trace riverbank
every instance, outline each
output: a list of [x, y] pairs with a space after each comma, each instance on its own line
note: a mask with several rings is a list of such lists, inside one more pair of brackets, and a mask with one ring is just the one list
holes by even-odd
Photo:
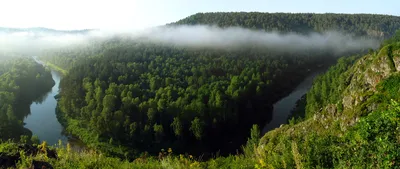
[[1, 93], [0, 110], [0, 139], [7, 140], [9, 139], [18, 140], [23, 136], [31, 137], [33, 132], [23, 126], [26, 124], [21, 122], [30, 114], [29, 106], [35, 102], [40, 102], [42, 97], [53, 87], [55, 82], [51, 77], [51, 73], [43, 67], [43, 66], [28, 58], [19, 58], [15, 59], [12, 59], [6, 62], [1, 63], [0, 67], [3, 71], [0, 77], [0, 89]]
[[56, 71], [60, 73], [64, 76], [68, 74], [68, 71], [64, 69], [63, 69], [60, 67], [49, 62], [45, 62], [45, 65], [51, 69]]
[[290, 94], [285, 97], [282, 98], [277, 102], [273, 105], [272, 118], [269, 123], [267, 123], [264, 127], [262, 131], [262, 135], [269, 131], [279, 127], [279, 126], [283, 124], [287, 124], [287, 120], [290, 116], [291, 113], [296, 106], [297, 101], [301, 99], [301, 97], [305, 95], [311, 87], [313, 82], [313, 79], [322, 72], [321, 70], [317, 70], [312, 73], [306, 77], [303, 81], [296, 86], [294, 90], [292, 90]]

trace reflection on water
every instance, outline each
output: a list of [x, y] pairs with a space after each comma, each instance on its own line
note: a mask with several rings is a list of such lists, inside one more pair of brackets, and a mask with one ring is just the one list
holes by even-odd
[[63, 127], [62, 127], [57, 118], [55, 112], [57, 104], [57, 100], [53, 97], [58, 94], [59, 88], [60, 78], [61, 80], [60, 74], [54, 71], [51, 71], [52, 76], [55, 83], [51, 91], [45, 94], [37, 100], [34, 101], [30, 106], [30, 114], [24, 119], [25, 127], [32, 131], [33, 134], [38, 136], [40, 140], [47, 141], [49, 145], [53, 145], [58, 143], [58, 140], [62, 140], [63, 142], [67, 142], [67, 137], [62, 134]]
[[[21, 114], [24, 119], [24, 126], [26, 130], [30, 132], [29, 135], [36, 135], [42, 141], [46, 141], [50, 145], [54, 145], [58, 144], [58, 141], [61, 140], [63, 144], [70, 143], [72, 148], [75, 150], [82, 150], [87, 149], [83, 142], [78, 139], [71, 136], [65, 133], [63, 127], [59, 122], [56, 116], [56, 111], [57, 101], [55, 97], [59, 92], [59, 85], [62, 77], [60, 73], [52, 70], [51, 73], [52, 77], [55, 82], [55, 84], [49, 92], [45, 93], [40, 97], [33, 101], [31, 105], [23, 106], [20, 108], [19, 112], [23, 112]], [[32, 57], [38, 64], [44, 64], [35, 57]]]
[[313, 80], [317, 75], [321, 73], [322, 72], [316, 71], [318, 72], [315, 72], [310, 75], [299, 84], [288, 96], [283, 98], [277, 102], [273, 105], [273, 116], [271, 120], [268, 124], [266, 124], [262, 131], [262, 135], [269, 131], [279, 127], [282, 124], [286, 124], [288, 118], [291, 112], [295, 107], [296, 106], [296, 102], [305, 94], [306, 94], [311, 87], [313, 82]]

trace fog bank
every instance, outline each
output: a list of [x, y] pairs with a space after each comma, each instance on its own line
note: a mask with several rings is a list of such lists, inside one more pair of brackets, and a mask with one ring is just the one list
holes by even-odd
[[157, 43], [187, 47], [234, 48], [239, 48], [245, 46], [255, 46], [284, 51], [321, 50], [329, 49], [339, 53], [371, 48], [375, 49], [379, 47], [380, 43], [378, 40], [352, 36], [333, 31], [321, 33], [311, 33], [304, 35], [293, 33], [281, 34], [277, 32], [267, 32], [259, 30], [252, 30], [238, 27], [222, 28], [211, 26], [201, 25], [199, 26], [164, 26], [144, 30], [126, 31], [107, 31], [101, 30], [89, 31], [83, 34], [70, 34], [66, 33], [60, 34], [51, 34], [51, 33], [36, 31], [15, 32], [11, 33], [0, 32], [0, 50], [5, 51], [37, 52], [44, 49], [76, 44], [76, 45], [88, 43], [90, 39], [104, 40], [116, 36], [122, 36], [131, 38], [134, 40], [145, 39], [153, 43]]

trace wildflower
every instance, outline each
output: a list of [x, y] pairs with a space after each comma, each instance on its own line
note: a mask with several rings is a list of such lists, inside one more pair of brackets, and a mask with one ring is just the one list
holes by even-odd
[[188, 156], [190, 157], [188, 158], [193, 159], [193, 156], [191, 155]]
[[170, 148], [168, 148], [168, 153], [172, 153], [172, 149]]
[[190, 164], [190, 168], [199, 168], [200, 167], [200, 163], [196, 161]]
[[46, 150], [47, 144], [46, 140], [45, 142], [44, 140], [40, 146], [42, 151], [45, 152]]
[[71, 151], [71, 147], [70, 143], [67, 143], [67, 152], [70, 152]]
[[266, 162], [265, 164], [264, 160], [260, 159], [259, 162], [261, 165], [261, 167], [266, 167]]

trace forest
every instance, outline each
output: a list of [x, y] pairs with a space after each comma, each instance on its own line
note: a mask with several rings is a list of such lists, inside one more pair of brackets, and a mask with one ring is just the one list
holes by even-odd
[[[46, 151], [28, 156], [22, 153], [17, 167], [29, 167], [33, 164], [44, 164], [59, 168], [209, 168], [213, 169], [220, 168], [398, 168], [400, 164], [399, 148], [400, 109], [399, 98], [397, 93], [399, 78], [395, 71], [377, 83], [377, 91], [370, 97], [368, 104], [379, 103], [375, 110], [367, 110], [363, 113], [358, 112], [366, 105], [356, 105], [351, 109], [344, 107], [340, 110], [333, 112], [323, 108], [323, 112], [316, 112], [312, 117], [301, 120], [295, 124], [288, 124], [267, 133], [263, 136], [259, 135], [259, 128], [255, 124], [251, 129], [251, 134], [243, 149], [243, 154], [232, 155], [224, 157], [219, 156], [205, 161], [187, 154], [176, 153], [173, 149], [163, 149], [157, 157], [144, 154], [132, 161], [127, 158], [118, 158], [104, 155], [98, 151], [86, 151], [80, 152], [74, 151], [68, 146], [49, 147]], [[348, 90], [353, 86], [364, 90], [356, 94], [365, 95], [371, 95], [370, 89], [364, 87], [365, 80], [358, 81], [359, 77], [365, 77], [365, 73], [373, 69], [375, 62], [386, 57], [382, 52], [389, 47], [391, 52], [398, 53], [400, 42], [393, 42], [382, 48], [362, 56], [357, 56], [350, 58], [343, 57], [323, 75], [316, 79], [314, 83], [319, 84], [325, 83], [336, 77], [349, 79], [338, 82], [338, 86], [328, 85], [326, 90], [333, 94], [331, 99], [330, 95], [324, 97], [337, 105], [340, 101], [335, 93], [342, 93], [339, 98], [346, 97]], [[0, 147], [0, 152], [14, 156], [24, 150], [19, 144], [11, 142], [1, 142]], [[313, 92], [306, 97], [321, 98], [315, 93], [322, 93], [320, 88], [312, 87]], [[59, 155], [57, 159], [46, 157], [46, 152], [55, 152]], [[39, 149], [47, 149], [46, 144], [39, 144]], [[307, 99], [307, 104], [316, 105]], [[398, 54], [392, 58], [400, 58]], [[329, 101], [324, 103], [329, 106]], [[344, 90], [342, 85], [347, 86]]]
[[19, 140], [21, 134], [31, 136], [31, 132], [23, 128], [23, 120], [29, 111], [29, 107], [32, 102], [39, 99], [39, 101], [42, 94], [48, 92], [54, 84], [54, 82], [49, 71], [45, 69], [42, 65], [37, 64], [33, 59], [20, 57], [16, 58], [15, 57], [3, 60], [0, 64], [0, 135], [0, 139], [15, 139]]
[[[67, 132], [83, 141], [90, 151], [72, 151], [69, 143], [65, 147], [61, 142], [47, 150], [46, 142], [34, 145], [41, 149], [37, 154], [27, 156], [20, 144], [10, 141], [0, 142], [0, 153], [19, 157], [20, 161], [16, 166], [29, 168], [33, 162], [43, 161], [57, 168], [358, 168], [395, 168], [400, 166], [399, 118], [400, 110], [397, 84], [400, 80], [396, 72], [400, 70], [397, 66], [400, 61], [399, 49], [400, 17], [381, 15], [315, 14], [253, 13], [234, 12], [230, 13], [197, 13], [167, 26], [188, 25], [216, 25], [220, 27], [239, 26], [245, 28], [269, 31], [277, 31], [282, 34], [293, 32], [304, 34], [334, 30], [381, 41], [380, 49], [363, 49], [338, 56], [331, 51], [316, 50], [292, 52], [245, 45], [238, 49], [194, 48], [140, 41], [136, 39], [116, 37], [97, 41], [90, 41], [86, 44], [45, 50], [38, 57], [53, 69], [64, 72], [64, 76], [60, 83], [60, 92], [58, 96], [57, 116]], [[7, 133], [13, 124], [22, 126], [21, 119], [15, 115], [18, 107], [16, 103], [30, 103], [39, 97], [37, 93], [42, 93], [53, 85], [49, 70], [26, 58], [5, 62], [0, 67], [1, 88], [0, 117], [0, 133]], [[286, 124], [261, 136], [259, 129], [271, 120], [271, 112], [274, 103], [290, 93], [308, 74], [321, 70], [327, 71], [315, 79], [312, 87], [304, 99], [301, 114]], [[40, 86], [44, 91], [32, 90], [26, 84]], [[48, 152], [56, 152], [59, 156], [55, 159], [48, 157]]]
[[[232, 151], [232, 147], [238, 149], [244, 142], [247, 134], [252, 124], [263, 125], [269, 118], [265, 110], [271, 109], [271, 105], [294, 86], [312, 70], [319, 69], [317, 65], [329, 64], [327, 57], [334, 63], [334, 56], [330, 57], [325, 53], [309, 55], [299, 53], [295, 56], [286, 54], [272, 55], [262, 50], [248, 50], [230, 52], [221, 50], [194, 50], [149, 44], [123, 43], [127, 46], [118, 46], [102, 53], [103, 57], [86, 59], [70, 70], [60, 84], [61, 90], [59, 103], [60, 117], [66, 120], [67, 127], [71, 132], [92, 143], [103, 142], [137, 148], [140, 152], [145, 151], [156, 153], [162, 148], [171, 147], [178, 152], [201, 153], [223, 151]], [[193, 143], [199, 144], [194, 150]], [[82, 132], [82, 128], [92, 132]], [[230, 147], [223, 147], [230, 142]]]
[[275, 31], [283, 33], [292, 32], [307, 34], [311, 32], [337, 31], [362, 36], [369, 36], [383, 38], [390, 38], [400, 26], [400, 18], [395, 16], [371, 14], [337, 14], [329, 13], [325, 14], [303, 13], [272, 13], [250, 12], [213, 12], [209, 13], [199, 13], [170, 24], [171, 25], [199, 25], [203, 24], [212, 25], [216, 25], [220, 27], [225, 27], [238, 26], [253, 29], [259, 29], [267, 31]]
[[[101, 41], [92, 41], [88, 44], [44, 51], [40, 58], [57, 68], [68, 71], [67, 75], [61, 82], [61, 89], [58, 110], [58, 115], [69, 132], [77, 136], [90, 146], [118, 156], [135, 156], [145, 151], [155, 155], [161, 150], [169, 147], [180, 153], [188, 152], [195, 155], [209, 156], [217, 152], [221, 154], [236, 153], [245, 142], [248, 136], [248, 132], [253, 124], [263, 125], [270, 120], [272, 104], [287, 94], [305, 77], [311, 72], [332, 65], [338, 57], [329, 51], [312, 51], [284, 52], [248, 46], [244, 46], [240, 49], [215, 49], [205, 48], [199, 49], [146, 42], [128, 38], [117, 37]], [[306, 27], [303, 31], [328, 31], [333, 29], [346, 30], [356, 35], [362, 35], [368, 38], [384, 38], [394, 33], [394, 29], [400, 26], [397, 17], [375, 15], [293, 14], [245, 13], [200, 13], [174, 23], [172, 25], [189, 24], [216, 24], [221, 27], [236, 26], [247, 28], [263, 29], [269, 31], [276, 29], [285, 32], [302, 32], [293, 28]], [[265, 20], [276, 23], [267, 28], [258, 23], [269, 23]], [[371, 33], [371, 31], [382, 32], [382, 36]], [[390, 25], [380, 26], [379, 25], [390, 21]], [[321, 22], [328, 19], [336, 22]], [[338, 62], [348, 62], [346, 58]], [[324, 92], [322, 97], [329, 97]], [[368, 48], [358, 52], [366, 52]], [[355, 53], [345, 53], [350, 56]], [[193, 144], [199, 145], [193, 148]]]

